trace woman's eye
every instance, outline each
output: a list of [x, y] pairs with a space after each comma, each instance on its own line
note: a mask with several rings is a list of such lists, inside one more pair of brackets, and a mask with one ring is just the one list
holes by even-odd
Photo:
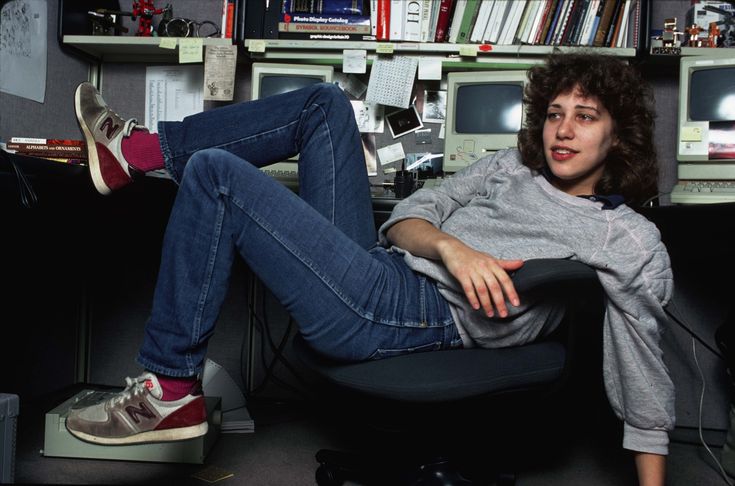
[[579, 114], [580, 118], [586, 121], [590, 121], [595, 119], [594, 118], [592, 115], [586, 114]]
[[547, 119], [554, 119], [559, 118], [560, 115], [557, 113], [547, 113]]

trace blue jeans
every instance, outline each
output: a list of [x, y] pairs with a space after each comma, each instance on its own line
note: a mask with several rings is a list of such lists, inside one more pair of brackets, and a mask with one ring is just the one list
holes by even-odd
[[[192, 376], [202, 371], [207, 346], [227, 290], [232, 265], [237, 253], [292, 315], [307, 343], [326, 356], [347, 361], [373, 359], [409, 352], [458, 347], [462, 344], [448, 305], [431, 280], [410, 270], [399, 255], [377, 245], [362, 145], [350, 103], [340, 89], [332, 85], [322, 84], [283, 95], [232, 105], [191, 116], [180, 122], [160, 122], [159, 135], [168, 171], [180, 185], [164, 237], [161, 264], [151, 313], [137, 361], [149, 371], [176, 377]], [[286, 159], [299, 153], [299, 196], [257, 169], [268, 164]]]

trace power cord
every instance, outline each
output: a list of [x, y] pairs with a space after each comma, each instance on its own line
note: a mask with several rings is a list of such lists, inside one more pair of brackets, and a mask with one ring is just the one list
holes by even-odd
[[[261, 282], [261, 304], [262, 320], [253, 304], [249, 304], [249, 310], [257, 329], [262, 335], [260, 346], [261, 364], [266, 371], [262, 381], [249, 392], [251, 397], [259, 395], [268, 382], [272, 382], [304, 398], [308, 398], [308, 393], [304, 390], [296, 387], [282, 380], [275, 375], [276, 365], [280, 362], [297, 380], [304, 387], [308, 386], [306, 382], [284, 355], [284, 351], [290, 337], [294, 324], [293, 319], [289, 317], [288, 325], [278, 343], [276, 343], [271, 332], [266, 311], [265, 294], [264, 288]], [[268, 363], [265, 358], [266, 348], [266, 343], [274, 357]], [[241, 373], [243, 352], [241, 349]]]
[[692, 338], [692, 350], [694, 361], [701, 378], [702, 386], [699, 402], [698, 419], [698, 429], [700, 440], [706, 450], [712, 458], [718, 467], [720, 475], [728, 486], [735, 486], [735, 484], [730, 479], [719, 461], [706, 442], [703, 436], [702, 424], [703, 404], [706, 388], [706, 378], [699, 364], [696, 351], [696, 342], [694, 338]]
[[676, 317], [669, 309], [669, 307], [676, 307], [672, 300], [667, 308], [664, 309], [667, 315], [683, 329], [689, 334], [692, 340], [692, 351], [694, 362], [701, 379], [702, 387], [699, 400], [698, 411], [698, 432], [701, 443], [712, 458], [719, 469], [719, 474], [728, 486], [735, 486], [734, 482], [730, 480], [727, 474], [721, 464], [704, 439], [702, 422], [703, 414], [703, 405], [706, 388], [706, 378], [702, 369], [699, 363], [696, 351], [696, 342], [698, 341], [716, 356], [725, 362], [725, 357], [698, 335], [686, 324]]

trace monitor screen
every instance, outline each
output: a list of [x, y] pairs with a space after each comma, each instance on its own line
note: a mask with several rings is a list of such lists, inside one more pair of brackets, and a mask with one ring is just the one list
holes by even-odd
[[443, 164], [444, 173], [453, 173], [484, 157], [504, 148], [515, 147], [517, 143], [517, 135], [524, 122], [523, 91], [527, 78], [526, 70], [516, 70], [508, 71], [499, 70], [493, 71], [448, 73], [447, 78], [447, 111], [445, 131], [445, 146]]
[[689, 83], [689, 121], [735, 121], [735, 66], [707, 69], [695, 70], [691, 72]]
[[266, 63], [253, 63], [252, 70], [251, 99], [257, 99], [290, 91], [305, 87], [321, 82], [332, 82], [334, 69], [332, 66], [300, 64]]
[[735, 180], [735, 55], [707, 54], [682, 57], [680, 61], [677, 140], [678, 175], [681, 180]]
[[[520, 84], [476, 84], [457, 87], [456, 99], [455, 128], [457, 133], [464, 134], [481, 134], [486, 133], [517, 134], [521, 127], [523, 108], [522, 102], [523, 90]], [[477, 100], [495, 100], [492, 104]]]
[[270, 74], [264, 73], [260, 79], [260, 90], [259, 97], [261, 98], [284, 93], [302, 88], [325, 81], [324, 77], [314, 76], [298, 76], [278, 74]]

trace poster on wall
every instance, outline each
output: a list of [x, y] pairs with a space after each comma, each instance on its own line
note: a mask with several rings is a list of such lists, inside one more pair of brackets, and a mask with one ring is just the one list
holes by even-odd
[[47, 7], [46, 0], [12, 0], [1, 7], [0, 14], [0, 92], [7, 93], [43, 103], [45, 98], [47, 63]]

